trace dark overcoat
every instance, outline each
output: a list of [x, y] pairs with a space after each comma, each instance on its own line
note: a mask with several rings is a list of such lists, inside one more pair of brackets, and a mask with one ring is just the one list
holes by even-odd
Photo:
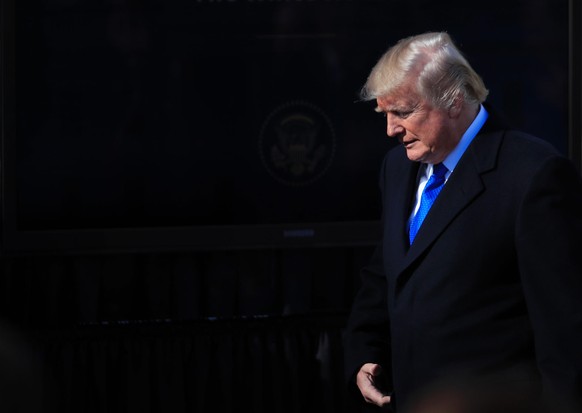
[[408, 246], [407, 225], [416, 189], [419, 163], [409, 161], [402, 146], [392, 149], [384, 159], [380, 182], [383, 204], [383, 237], [369, 265], [362, 272], [362, 287], [355, 299], [345, 335], [345, 372], [352, 379], [363, 363], [380, 363], [388, 373], [389, 386], [394, 393], [396, 405], [400, 407], [426, 386], [456, 374], [484, 374], [527, 365], [546, 392], [558, 391], [579, 398], [582, 388], [582, 186], [579, 173], [570, 162], [544, 141], [506, 127], [491, 115], [460, 160], [426, 218], [412, 246]]

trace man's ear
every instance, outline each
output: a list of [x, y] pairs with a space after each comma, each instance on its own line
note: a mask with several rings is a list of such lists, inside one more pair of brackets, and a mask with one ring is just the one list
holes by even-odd
[[449, 117], [455, 119], [459, 117], [462, 111], [464, 103], [464, 99], [462, 95], [463, 94], [457, 94], [452, 103], [449, 107], [448, 114], [449, 112]]

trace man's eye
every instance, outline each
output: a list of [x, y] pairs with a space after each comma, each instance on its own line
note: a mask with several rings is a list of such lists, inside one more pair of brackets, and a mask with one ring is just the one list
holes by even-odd
[[385, 112], [381, 112], [381, 115], [385, 118], [390, 114], [393, 116], [403, 119], [404, 119], [410, 116], [411, 113], [412, 115], [412, 111], [404, 111], [390, 110], [392, 111]]
[[408, 110], [393, 110], [388, 112], [394, 116], [399, 118], [403, 118], [401, 119], [408, 117], [412, 112]]

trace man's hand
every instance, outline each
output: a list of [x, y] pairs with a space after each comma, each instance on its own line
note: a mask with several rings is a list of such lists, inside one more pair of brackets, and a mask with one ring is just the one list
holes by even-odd
[[382, 373], [382, 369], [380, 365], [372, 363], [367, 363], [362, 366], [357, 375], [356, 380], [357, 385], [366, 402], [382, 407], [387, 407], [390, 403], [391, 397], [379, 389], [377, 379]]

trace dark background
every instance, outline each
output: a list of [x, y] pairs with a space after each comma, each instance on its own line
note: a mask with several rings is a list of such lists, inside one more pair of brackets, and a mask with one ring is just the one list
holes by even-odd
[[[574, 158], [569, 131], [569, 10], [567, 0], [469, 2], [308, 0], [136, 1], [108, 0], [14, 0], [2, 3], [3, 50], [2, 263], [0, 278], [0, 317], [27, 339], [45, 411], [260, 412], [353, 411], [358, 406], [344, 391], [341, 362], [341, 331], [358, 285], [358, 271], [371, 255], [379, 217], [377, 174], [383, 155], [393, 145], [386, 138], [384, 121], [368, 103], [356, 103], [358, 91], [378, 57], [399, 38], [431, 30], [449, 31], [490, 90], [490, 102], [519, 128], [542, 137]], [[314, 160], [319, 146], [323, 154], [312, 172], [275, 166], [272, 148], [282, 151], [300, 143], [300, 159]], [[277, 128], [286, 116], [299, 116], [301, 128], [315, 123], [315, 144], [300, 133], [277, 142]], [[299, 169], [307, 163], [290, 163]]]

